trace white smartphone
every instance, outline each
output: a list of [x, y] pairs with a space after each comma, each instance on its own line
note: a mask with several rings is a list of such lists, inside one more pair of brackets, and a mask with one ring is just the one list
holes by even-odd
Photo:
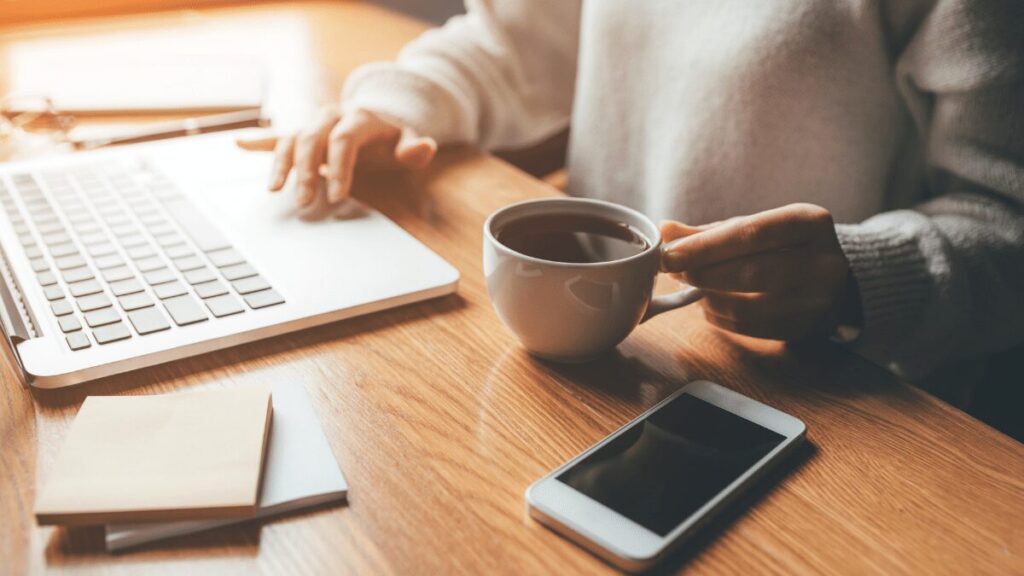
[[687, 538], [763, 472], [804, 439], [806, 428], [803, 421], [709, 381], [696, 381], [682, 388], [602, 441], [531, 485], [525, 494], [531, 516], [618, 567], [632, 571], [649, 569]]

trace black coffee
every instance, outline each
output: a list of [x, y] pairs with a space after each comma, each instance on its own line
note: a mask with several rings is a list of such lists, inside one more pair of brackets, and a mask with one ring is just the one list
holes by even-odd
[[510, 222], [497, 231], [497, 240], [512, 250], [535, 258], [565, 263], [595, 263], [612, 261], [627, 258], [645, 251], [650, 245], [647, 239], [634, 228], [623, 222], [601, 217], [573, 214], [560, 214], [556, 213], [526, 217]]

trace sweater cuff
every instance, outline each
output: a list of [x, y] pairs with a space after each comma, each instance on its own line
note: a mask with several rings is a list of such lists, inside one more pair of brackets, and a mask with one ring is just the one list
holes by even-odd
[[926, 260], [921, 251], [915, 235], [897, 227], [872, 226], [868, 224], [836, 225], [837, 236], [859, 288], [864, 323], [858, 343], [868, 348], [891, 351], [900, 346], [922, 321], [931, 287], [931, 278]]
[[358, 109], [370, 111], [398, 124], [412, 128], [424, 136], [432, 137], [440, 144], [472, 141], [472, 127], [456, 111], [468, 109], [469, 103], [460, 103], [454, 94], [432, 81], [414, 72], [402, 68], [395, 63], [377, 62], [358, 67], [347, 79], [342, 92], [342, 113], [350, 113]]

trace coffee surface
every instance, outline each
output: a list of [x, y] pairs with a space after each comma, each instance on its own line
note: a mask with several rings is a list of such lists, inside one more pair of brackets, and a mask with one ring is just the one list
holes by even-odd
[[602, 217], [574, 214], [556, 213], [524, 217], [507, 223], [496, 234], [497, 240], [508, 248], [525, 255], [544, 260], [569, 263], [599, 263], [623, 259], [639, 254], [651, 246], [644, 235], [626, 223]]

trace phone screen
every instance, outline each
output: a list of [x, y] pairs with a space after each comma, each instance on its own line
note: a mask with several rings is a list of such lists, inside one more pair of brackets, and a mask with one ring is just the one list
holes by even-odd
[[691, 395], [684, 393], [559, 475], [558, 480], [663, 537], [786, 439], [784, 436]]

